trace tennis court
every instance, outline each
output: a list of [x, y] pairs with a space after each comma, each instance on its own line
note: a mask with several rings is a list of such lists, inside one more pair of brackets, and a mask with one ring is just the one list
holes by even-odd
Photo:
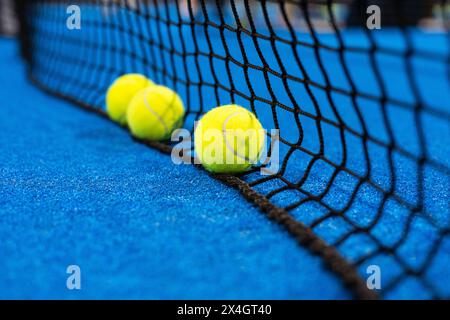
[[[349, 23], [353, 1], [163, 1], [80, 1], [81, 30], [69, 30], [66, 24], [68, 1], [19, 1], [21, 31], [16, 36], [0, 38], [1, 88], [1, 167], [0, 235], [4, 242], [0, 249], [0, 298], [299, 299], [347, 299], [352, 298], [425, 299], [450, 297], [450, 226], [449, 191], [450, 117], [448, 7], [444, 1], [431, 1], [433, 10], [427, 25], [405, 22], [375, 30]], [[104, 95], [115, 78], [127, 73], [141, 73], [179, 93], [187, 109], [183, 127], [192, 134], [195, 122], [214, 107], [235, 102], [253, 112], [266, 130], [278, 129], [278, 171], [263, 175], [259, 166], [239, 175], [209, 174], [200, 165], [174, 164], [169, 154], [176, 143], [149, 142], [131, 138], [128, 132], [107, 119]], [[83, 273], [83, 290], [70, 292], [65, 286], [66, 266], [78, 264]], [[381, 271], [381, 289], [371, 290], [366, 284], [368, 266], [378, 266]], [[187, 145], [184, 151], [188, 157], [195, 156], [193, 146]], [[389, 1], [379, 1], [382, 11]]]

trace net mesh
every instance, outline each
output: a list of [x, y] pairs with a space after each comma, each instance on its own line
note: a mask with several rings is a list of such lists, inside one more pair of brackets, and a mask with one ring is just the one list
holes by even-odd
[[[413, 297], [450, 298], [448, 265], [450, 261], [449, 162], [449, 102], [450, 56], [447, 26], [448, 7], [445, 1], [304, 1], [298, 0], [156, 1], [78, 1], [81, 15], [81, 29], [69, 27], [67, 18], [76, 12], [69, 1], [38, 1], [22, 1], [24, 12], [22, 42], [30, 73], [35, 83], [52, 93], [102, 113], [105, 93], [112, 81], [122, 73], [142, 72], [156, 82], [170, 86], [182, 96], [187, 109], [184, 127], [192, 132], [194, 121], [211, 108], [235, 102], [252, 110], [267, 129], [278, 129], [280, 167], [274, 175], [261, 175], [257, 167], [238, 178], [256, 192], [309, 228], [342, 256], [364, 278], [369, 265], [379, 266], [383, 272], [381, 296], [388, 297]], [[378, 4], [387, 27], [372, 31], [366, 27], [366, 10], [369, 4]]]

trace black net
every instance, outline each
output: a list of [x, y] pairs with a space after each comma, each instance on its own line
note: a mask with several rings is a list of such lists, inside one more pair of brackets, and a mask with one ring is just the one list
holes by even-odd
[[[364, 280], [368, 266], [379, 266], [382, 271], [382, 296], [388, 298], [410, 297], [441, 298], [450, 297], [449, 176], [450, 72], [450, 51], [447, 23], [448, 5], [443, 1], [326, 1], [279, 0], [171, 1], [167, 0], [139, 1], [77, 1], [81, 15], [81, 25], [67, 18], [77, 12], [72, 1], [37, 1], [23, 1], [22, 42], [32, 79], [46, 91], [103, 114], [105, 91], [114, 79], [124, 73], [139, 72], [177, 91], [185, 101], [187, 112], [184, 127], [192, 131], [194, 121], [211, 108], [233, 102], [251, 109], [267, 129], [279, 129], [280, 168], [273, 175], [264, 175], [256, 168], [236, 179], [219, 177], [238, 188], [261, 208], [324, 259], [349, 285], [356, 281], [345, 275], [354, 271]], [[373, 3], [381, 9], [381, 30], [367, 28], [368, 16], [378, 11], [365, 11]], [[315, 234], [302, 237], [302, 229], [306, 224]], [[325, 249], [313, 241], [314, 236], [324, 240]], [[369, 21], [369, 27], [377, 26], [377, 19]], [[368, 293], [354, 289], [360, 297]]]

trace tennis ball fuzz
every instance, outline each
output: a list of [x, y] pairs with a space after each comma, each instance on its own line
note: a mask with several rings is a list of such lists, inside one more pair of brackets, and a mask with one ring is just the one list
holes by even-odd
[[208, 171], [218, 173], [240, 173], [245, 171], [258, 162], [265, 142], [265, 132], [261, 124], [254, 114], [241, 106], [235, 105], [225, 105], [213, 109], [206, 113], [198, 123], [194, 133], [194, 141], [196, 154], [202, 164]]
[[109, 88], [106, 95], [106, 109], [109, 116], [112, 120], [122, 125], [126, 125], [127, 121], [126, 114], [129, 103], [136, 93], [144, 88], [153, 85], [153, 82], [148, 79], [144, 76], [139, 74], [126, 74], [116, 79]]
[[146, 88], [138, 92], [133, 98], [130, 103], [127, 113], [128, 124], [132, 134], [136, 137], [144, 140], [157, 141], [163, 141], [168, 140], [171, 136], [172, 132], [182, 126], [185, 112], [183, 102], [177, 93], [167, 87], [158, 85], [154, 85]]

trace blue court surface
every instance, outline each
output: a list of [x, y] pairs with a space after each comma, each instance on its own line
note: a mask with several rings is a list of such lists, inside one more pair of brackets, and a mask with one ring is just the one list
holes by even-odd
[[[1, 113], [1, 198], [0, 298], [109, 298], [187, 299], [194, 298], [228, 299], [243, 298], [346, 298], [351, 296], [334, 276], [321, 268], [321, 261], [300, 247], [279, 227], [268, 220], [235, 191], [210, 178], [206, 173], [191, 166], [176, 166], [171, 164], [169, 156], [134, 143], [127, 133], [111, 123], [44, 94], [27, 82], [22, 62], [17, 56], [17, 44], [11, 40], [1, 40]], [[82, 269], [83, 286], [81, 291], [69, 291], [66, 287], [66, 267], [75, 264]]]
[[[121, 12], [106, 16], [94, 7], [85, 11], [89, 22], [84, 29], [68, 34], [54, 26], [61, 12], [45, 6], [36, 8], [33, 44], [35, 54], [31, 71], [35, 82], [62, 95], [102, 110], [106, 88], [119, 74], [139, 71], [178, 91], [189, 110], [184, 128], [191, 130], [196, 117], [218, 104], [230, 104], [230, 91], [234, 102], [252, 109], [266, 129], [280, 128], [282, 173], [277, 178], [263, 177], [256, 171], [241, 177], [275, 206], [285, 209], [338, 252], [358, 273], [363, 282], [368, 277], [367, 268], [374, 265], [382, 269], [381, 298], [394, 299], [450, 297], [450, 212], [449, 208], [450, 100], [448, 65], [449, 48], [446, 34], [409, 30], [408, 35], [392, 28], [376, 32], [371, 40], [360, 30], [347, 29], [340, 38], [326, 32], [315, 39], [301, 32], [296, 35], [301, 46], [292, 50], [284, 39], [293, 37], [288, 30], [276, 30], [277, 44], [262, 36], [257, 40], [243, 33], [241, 39], [232, 32], [211, 28], [146, 23], [144, 17], [125, 15], [141, 33], [139, 38], [132, 34], [120, 52], [109, 45], [124, 35], [120, 31], [98, 32], [98, 20], [115, 25]], [[17, 40], [0, 39], [0, 113], [0, 240], [0, 298], [131, 299], [350, 299], [355, 295], [310, 247], [300, 245], [282, 226], [278, 225], [235, 190], [194, 165], [174, 165], [168, 155], [134, 141], [128, 133], [104, 118], [41, 91], [28, 80]], [[66, 288], [66, 267], [77, 264], [82, 270], [82, 289], [71, 291]], [[160, 22], [174, 18], [174, 8], [160, 11]], [[341, 56], [338, 48], [343, 45], [353, 48]], [[316, 52], [313, 42], [318, 40], [325, 49]], [[155, 40], [140, 47], [139, 40], [149, 38]], [[379, 54], [370, 54], [375, 43]], [[404, 60], [409, 51], [416, 55]], [[293, 152], [293, 143], [302, 146]], [[274, 95], [278, 105], [270, 105]], [[82, 64], [85, 58], [94, 65]], [[214, 51], [215, 56], [200, 54]], [[109, 49], [116, 54], [103, 54]]]

